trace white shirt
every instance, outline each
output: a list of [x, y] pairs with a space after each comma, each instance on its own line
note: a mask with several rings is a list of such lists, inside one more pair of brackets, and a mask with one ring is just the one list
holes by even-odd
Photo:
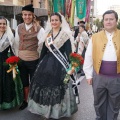
[[32, 23], [28, 25], [26, 24], [25, 23], [25, 27], [27, 31], [34, 25]]
[[[85, 58], [84, 62], [83, 69], [85, 73], [86, 79], [89, 79], [93, 77], [93, 67], [92, 52], [92, 40], [90, 39], [87, 49], [85, 54]], [[104, 52], [102, 60], [107, 61], [116, 61], [117, 59], [117, 58], [114, 46], [112, 39], [114, 33], [112, 33], [112, 34], [106, 31], [105, 32], [107, 36], [108, 41]]]
[[105, 32], [107, 36], [108, 42], [105, 49], [103, 56], [103, 59], [101, 60], [108, 61], [117, 61], [117, 58], [116, 53], [112, 39], [114, 33], [112, 33], [112, 34], [107, 32], [106, 30]]

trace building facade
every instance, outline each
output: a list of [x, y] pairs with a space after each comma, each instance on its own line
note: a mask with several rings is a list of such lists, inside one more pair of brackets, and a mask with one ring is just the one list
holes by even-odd
[[8, 6], [12, 5], [16, 5], [23, 6], [25, 4], [25, 0], [0, 0], [0, 5], [10, 5]]
[[[37, 8], [35, 9], [35, 13], [38, 17], [47, 16], [48, 16], [49, 7], [48, 0], [0, 0], [0, 5], [3, 5], [7, 6], [7, 8], [3, 11], [6, 12], [4, 11], [9, 11], [11, 10], [7, 10], [9, 6], [17, 6], [16, 8], [14, 7], [13, 11], [9, 12], [12, 13], [16, 13], [12, 15], [9, 16], [12, 16], [12, 19], [16, 17], [18, 23], [17, 24], [21, 22], [20, 19], [17, 18], [20, 18], [20, 14], [21, 10], [20, 5], [21, 7], [28, 4], [33, 4], [34, 8]], [[96, 0], [91, 0], [90, 14], [90, 18], [89, 22], [91, 27], [93, 25], [93, 21], [96, 16], [96, 9], [97, 11], [96, 6]], [[80, 20], [75, 16], [74, 19], [74, 26], [77, 26], [78, 21]], [[2, 11], [1, 10], [1, 6], [0, 7], [0, 14], [4, 12]], [[4, 15], [8, 14], [9, 13], [4, 13]], [[9, 17], [8, 15], [7, 17]], [[84, 18], [83, 20], [85, 20]], [[44, 21], [44, 18], [43, 19]]]
[[46, 7], [46, 1], [48, 0], [0, 0], [0, 15], [4, 16], [10, 21], [10, 25], [12, 29], [15, 29], [17, 26], [19, 24], [24, 21], [22, 21], [22, 15], [21, 17], [22, 13], [21, 15], [22, 6], [24, 6], [28, 4], [33, 4], [34, 9], [35, 8], [34, 12], [36, 16], [37, 16], [40, 21], [47, 21], [48, 17], [48, 10], [44, 7]]

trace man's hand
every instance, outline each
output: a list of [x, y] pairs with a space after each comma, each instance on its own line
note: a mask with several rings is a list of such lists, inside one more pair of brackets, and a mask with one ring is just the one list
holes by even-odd
[[33, 21], [33, 26], [35, 30], [36, 33], [37, 31], [37, 27], [40, 26], [39, 22], [40, 21], [36, 20], [36, 16], [34, 16]]
[[87, 83], [90, 85], [92, 85], [92, 83], [93, 79], [91, 78], [92, 79], [87, 79]]

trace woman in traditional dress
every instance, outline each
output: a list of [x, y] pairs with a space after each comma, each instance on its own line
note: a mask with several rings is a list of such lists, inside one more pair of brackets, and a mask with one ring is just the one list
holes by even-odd
[[12, 72], [7, 73], [8, 68], [9, 70], [9, 65], [6, 65], [4, 64], [9, 55], [14, 55], [13, 48], [12, 50], [14, 36], [9, 26], [8, 21], [5, 17], [1, 16], [0, 17], [0, 110], [13, 108], [14, 107], [21, 104], [22, 100], [23, 100], [23, 96], [21, 80], [20, 79], [18, 74], [15, 80], [13, 80]]
[[[68, 63], [69, 61], [69, 55], [72, 51], [71, 37], [72, 35], [69, 26], [62, 15], [58, 13], [53, 13], [51, 16], [46, 28], [46, 33], [44, 38], [43, 36], [44, 44], [43, 42], [43, 47], [41, 52], [40, 61], [31, 82], [30, 86], [30, 90], [28, 106], [28, 110], [32, 112], [33, 113], [41, 115], [47, 119], [48, 118], [58, 119], [62, 117], [69, 117], [74, 113], [77, 111], [77, 105], [75, 100], [75, 96], [73, 93], [72, 85], [72, 81], [71, 80], [68, 84], [64, 84], [64, 80], [66, 75], [66, 71], [64, 61], [64, 57]], [[56, 51], [58, 52], [56, 54], [55, 50]], [[60, 58], [58, 57], [61, 56]]]

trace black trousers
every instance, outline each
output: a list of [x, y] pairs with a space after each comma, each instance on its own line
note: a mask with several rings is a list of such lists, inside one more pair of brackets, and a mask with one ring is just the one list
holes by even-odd
[[27, 61], [21, 60], [20, 64], [18, 65], [20, 73], [20, 76], [22, 81], [23, 87], [28, 87], [32, 77], [33, 77], [35, 71], [38, 63], [38, 58], [37, 60], [31, 61]]

